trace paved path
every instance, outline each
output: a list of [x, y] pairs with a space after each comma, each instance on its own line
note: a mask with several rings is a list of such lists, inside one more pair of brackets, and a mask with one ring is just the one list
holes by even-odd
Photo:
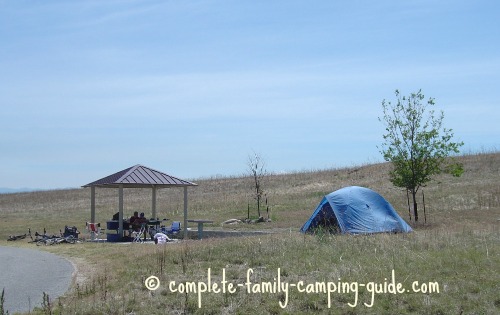
[[53, 254], [39, 250], [33, 249], [0, 246], [0, 291], [5, 288], [5, 310], [12, 314], [16, 312], [29, 312], [35, 307], [41, 307], [44, 292], [48, 294], [51, 301], [63, 294], [68, 290], [71, 284], [74, 267], [68, 260]]

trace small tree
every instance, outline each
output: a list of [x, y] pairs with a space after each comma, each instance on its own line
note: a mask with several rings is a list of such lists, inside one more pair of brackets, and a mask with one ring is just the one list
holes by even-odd
[[424, 187], [426, 183], [430, 181], [434, 175], [444, 172], [448, 172], [455, 176], [459, 176], [464, 172], [461, 164], [450, 162], [449, 156], [454, 153], [459, 153], [459, 149], [464, 142], [452, 142], [453, 134], [452, 129], [447, 129], [443, 127], [444, 112], [440, 111], [437, 115], [433, 110], [427, 108], [435, 105], [434, 98], [429, 98], [426, 102], [421, 90], [408, 96], [401, 96], [397, 89], [395, 93], [397, 100], [395, 104], [385, 100], [382, 101], [383, 117], [378, 119], [385, 125], [386, 132], [383, 136], [384, 141], [380, 149], [386, 161], [392, 162], [393, 168], [390, 172], [390, 180], [395, 186], [404, 188], [411, 193], [413, 202], [413, 210], [415, 221], [418, 221], [418, 215], [416, 195], [420, 187]]
[[253, 196], [256, 200], [257, 206], [258, 217], [261, 218], [260, 207], [261, 201], [264, 194], [264, 191], [262, 186], [262, 182], [267, 173], [265, 169], [265, 165], [264, 161], [260, 155], [254, 152], [250, 154], [247, 161], [248, 171], [253, 180]]

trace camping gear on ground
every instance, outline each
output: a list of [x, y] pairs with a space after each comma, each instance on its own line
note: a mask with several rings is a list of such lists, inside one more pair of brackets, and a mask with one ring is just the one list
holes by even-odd
[[76, 226], [65, 226], [64, 232], [63, 235], [64, 237], [73, 236], [73, 237], [78, 239], [80, 232], [78, 231]]
[[411, 227], [400, 217], [389, 202], [376, 192], [367, 188], [355, 186], [350, 186], [335, 191], [325, 196], [319, 204], [307, 222], [301, 227], [301, 232], [306, 233], [313, 233], [321, 230], [336, 233], [356, 234], [390, 232], [408, 232], [412, 231]]
[[170, 227], [163, 227], [161, 228], [161, 232], [167, 234], [176, 234], [180, 232], [181, 228], [181, 222], [177, 221], [173, 221]]

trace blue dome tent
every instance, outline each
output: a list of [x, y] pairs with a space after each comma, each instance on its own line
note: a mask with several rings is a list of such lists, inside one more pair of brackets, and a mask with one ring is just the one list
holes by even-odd
[[412, 232], [411, 228], [396, 212], [389, 202], [376, 192], [367, 188], [355, 186], [351, 186], [340, 189], [329, 194], [324, 197], [310, 218], [301, 229], [302, 233], [311, 232], [318, 228], [322, 228], [332, 232], [337, 232], [351, 234], [380, 233], [383, 232]]

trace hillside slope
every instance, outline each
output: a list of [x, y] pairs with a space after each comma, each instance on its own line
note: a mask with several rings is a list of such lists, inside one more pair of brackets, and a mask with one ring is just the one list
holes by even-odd
[[[324, 195], [339, 188], [351, 185], [365, 186], [382, 194], [398, 211], [405, 220], [409, 221], [406, 192], [393, 186], [388, 179], [389, 163], [382, 163], [349, 168], [301, 172], [268, 176], [264, 183], [268, 201], [271, 222], [256, 226], [252, 225], [230, 226], [239, 229], [262, 229], [285, 228], [299, 229]], [[465, 174], [459, 178], [444, 175], [439, 176], [424, 189], [426, 212], [426, 227], [440, 226], [444, 225], [450, 228], [458, 221], [468, 220], [472, 224], [495, 224], [500, 212], [500, 152], [489, 154], [468, 155], [458, 158], [465, 166]], [[76, 225], [81, 231], [90, 216], [90, 189], [72, 189], [9, 194], [0, 194], [0, 209], [3, 219], [0, 225], [0, 238], [5, 239], [7, 235], [21, 233], [27, 229], [57, 231], [67, 225]], [[255, 217], [257, 213], [255, 203], [251, 196], [252, 190], [252, 178], [243, 177], [205, 179], [196, 181], [199, 186], [189, 189], [189, 217], [213, 219], [215, 222], [212, 228], [220, 228], [220, 223], [230, 218], [246, 218], [249, 205], [251, 216]], [[178, 220], [182, 219], [183, 199], [182, 189], [160, 189], [157, 195], [158, 216]], [[105, 222], [118, 210], [118, 189], [96, 189], [97, 222]], [[151, 205], [151, 189], [125, 189], [124, 215], [128, 216], [135, 210], [149, 214]], [[420, 202], [421, 223], [425, 223], [422, 202]], [[263, 216], [269, 215], [264, 207]]]
[[[65, 225], [76, 225], [82, 230], [89, 216], [90, 192], [86, 189], [66, 190], [0, 195], [0, 245], [24, 246], [52, 252], [70, 259], [78, 269], [73, 287], [63, 298], [53, 302], [54, 314], [368, 314], [499, 314], [500, 300], [498, 294], [500, 255], [500, 206], [499, 197], [500, 153], [464, 156], [460, 158], [466, 168], [462, 178], [440, 176], [425, 189], [427, 223], [408, 222], [415, 228], [413, 233], [406, 234], [344, 235], [305, 235], [298, 232], [324, 194], [348, 185], [358, 185], [372, 188], [386, 197], [407, 221], [408, 217], [406, 194], [391, 185], [387, 177], [388, 163], [341, 169], [270, 176], [266, 184], [272, 222], [221, 227], [220, 223], [226, 219], [246, 217], [251, 188], [251, 178], [222, 178], [198, 180], [199, 187], [189, 189], [190, 217], [213, 219], [216, 223], [209, 229], [268, 229], [277, 233], [248, 237], [209, 238], [171, 243], [165, 246], [149, 244], [86, 243], [36, 247], [25, 240], [6, 242], [7, 235], [25, 232], [29, 228], [55, 233]], [[356, 285], [355, 292], [309, 293], [292, 289], [289, 294], [249, 292], [242, 288], [231, 294], [206, 293], [201, 295], [173, 292], [168, 282], [207, 281], [209, 271], [213, 280], [220, 284], [225, 274], [228, 282], [244, 286], [250, 273], [253, 283], [279, 278], [282, 282], [312, 284], [323, 283]], [[158, 192], [159, 216], [174, 219], [182, 218], [182, 189], [165, 189]], [[97, 189], [97, 219], [103, 223], [116, 211], [118, 200], [117, 189]], [[126, 189], [125, 194], [125, 213], [135, 210], [147, 211], [151, 201], [151, 190]], [[392, 274], [405, 290], [399, 294], [371, 293], [367, 284], [387, 284]], [[145, 289], [145, 280], [157, 276], [163, 285], [154, 292]], [[429, 292], [430, 285], [439, 290]], [[288, 300], [285, 309], [280, 305]]]

